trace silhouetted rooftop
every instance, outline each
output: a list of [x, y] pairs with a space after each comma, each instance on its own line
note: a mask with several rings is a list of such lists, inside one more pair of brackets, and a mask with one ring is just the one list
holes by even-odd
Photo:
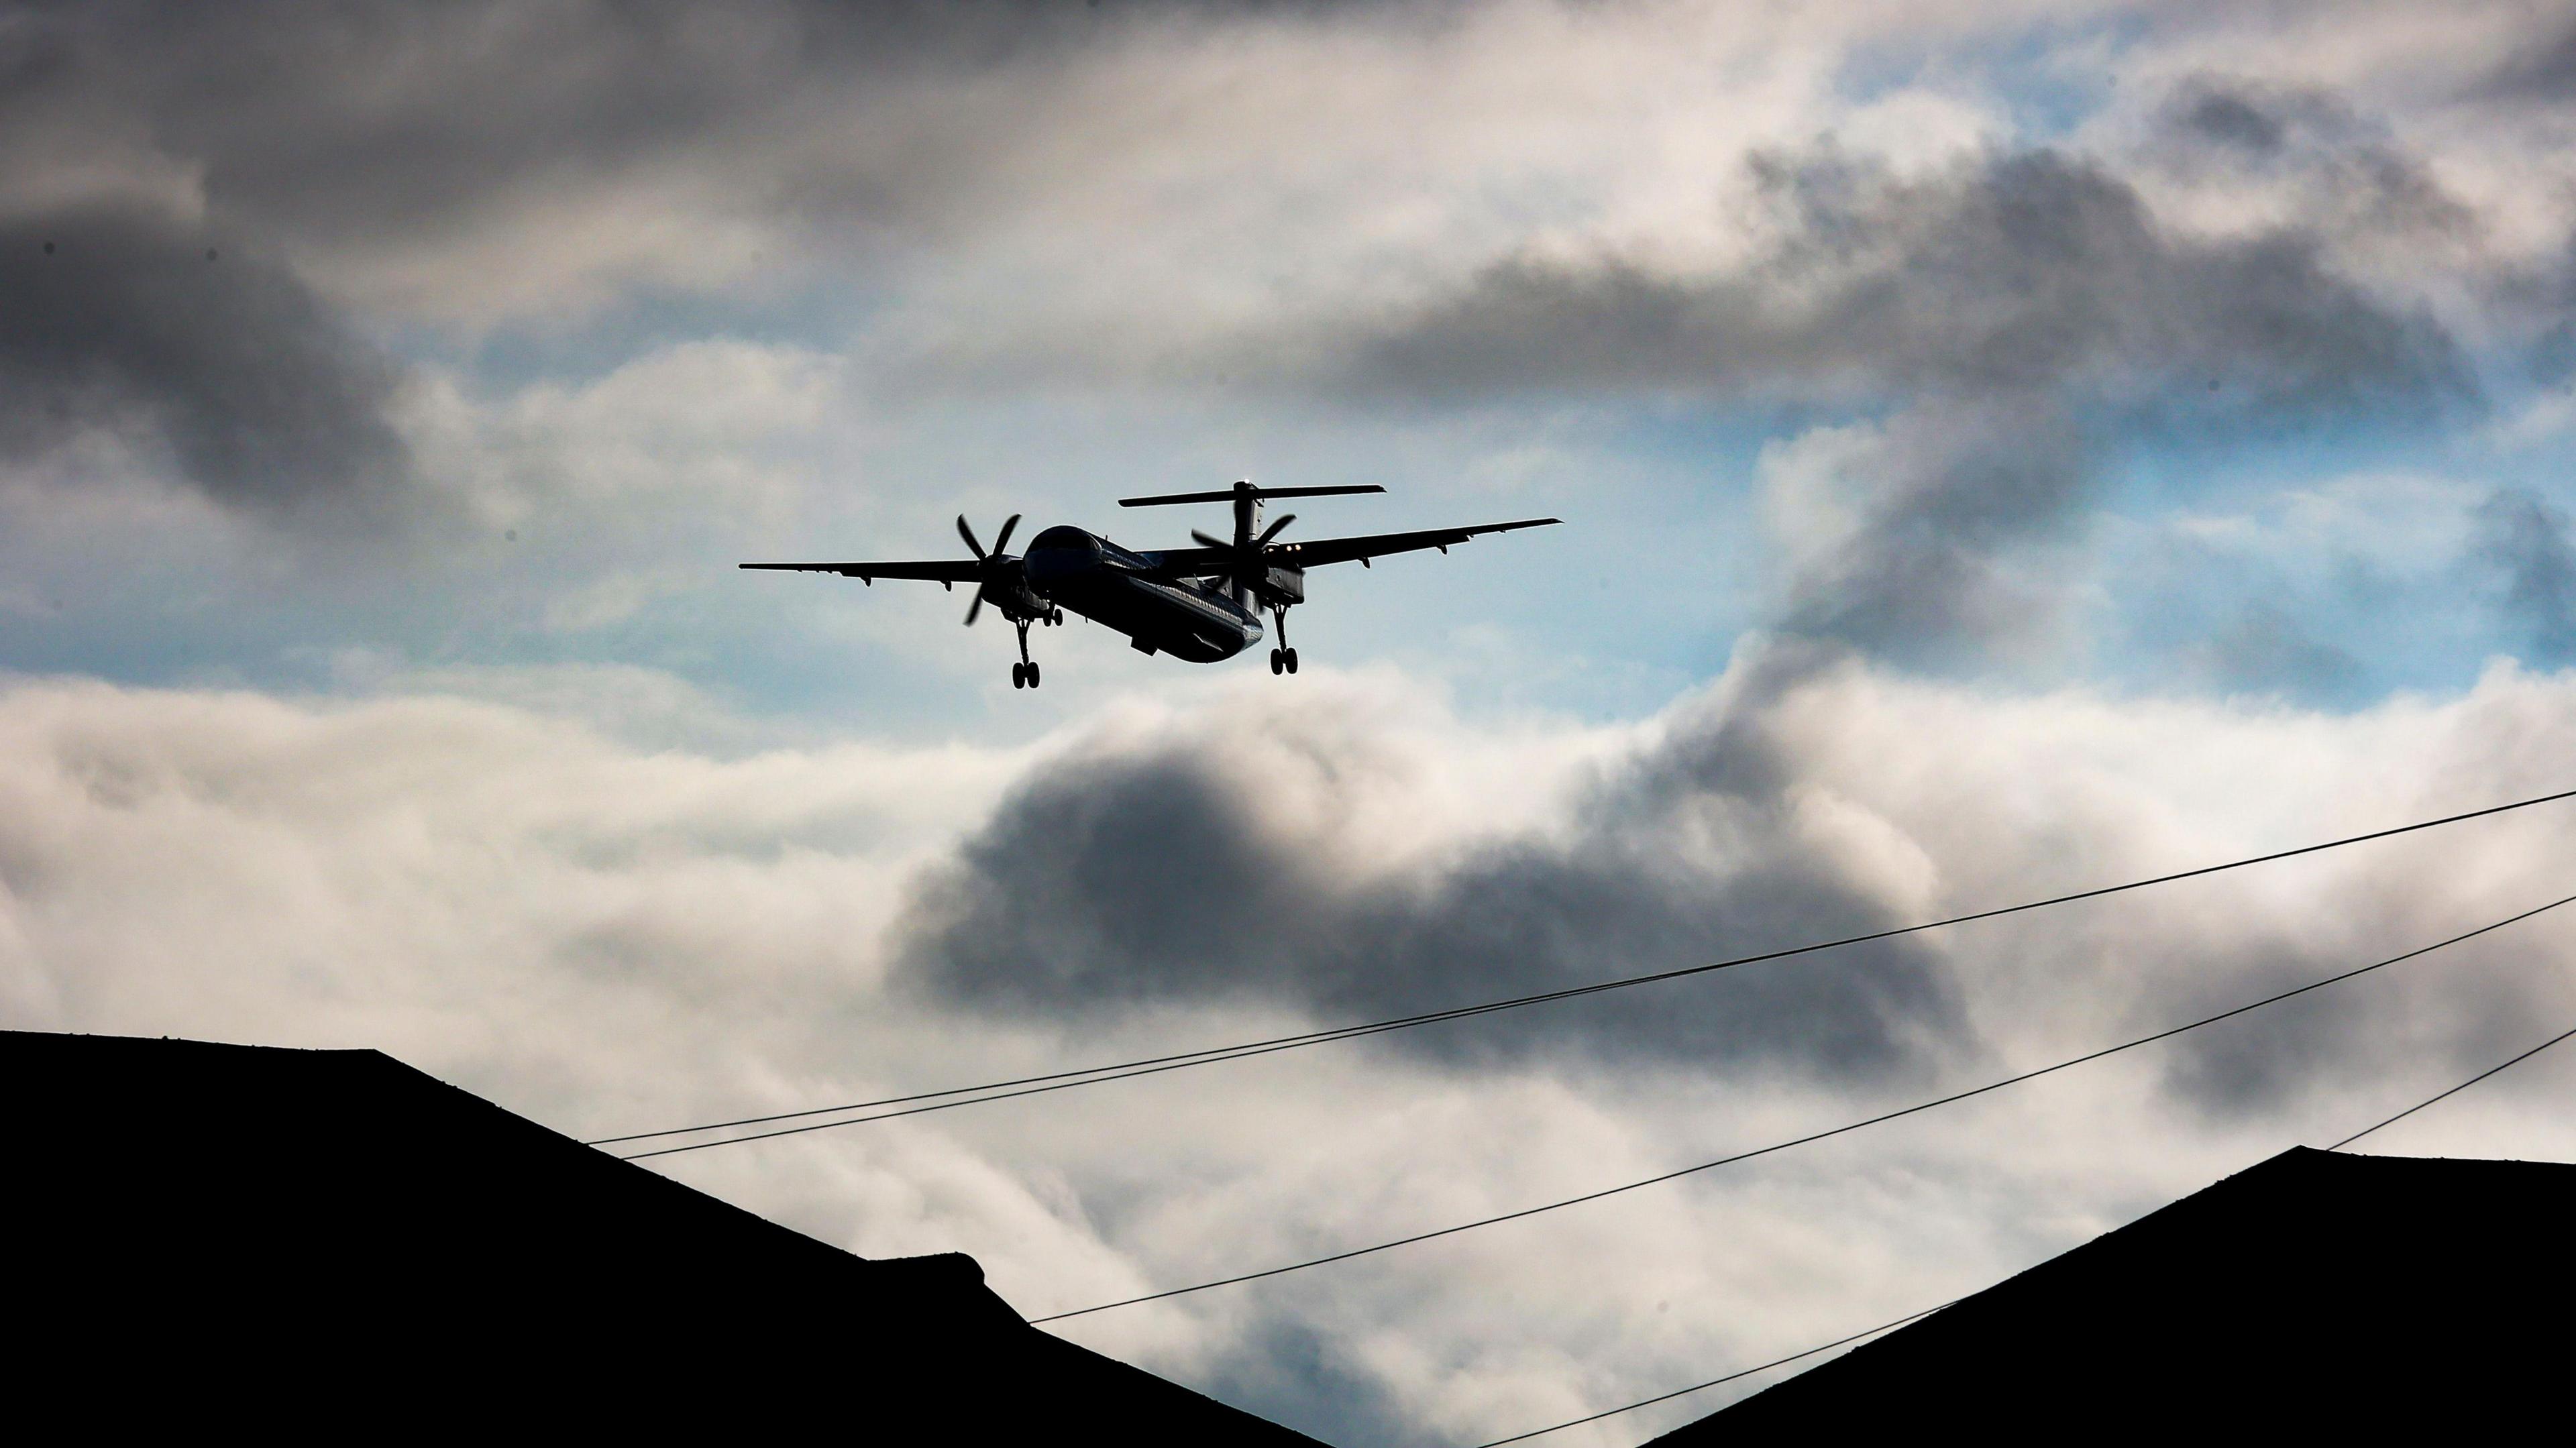
[[2488, 1429], [2560, 1407], [2568, 1334], [2558, 1321], [2573, 1276], [2567, 1231], [2576, 1220], [2576, 1165], [2373, 1157], [2299, 1149], [2282, 1154], [1927, 1317], [1654, 1441], [1671, 1447], [1858, 1440], [1862, 1435], [1970, 1432], [2008, 1442], [2099, 1440], [2147, 1433], [2240, 1436], [2253, 1429], [2380, 1439], [2395, 1426]]
[[536, 1425], [670, 1429], [806, 1427], [861, 1441], [1013, 1441], [1077, 1437], [1129, 1442], [1310, 1443], [1314, 1441], [1033, 1329], [989, 1290], [971, 1257], [864, 1260], [563, 1137], [373, 1051], [302, 1051], [178, 1041], [0, 1032], [0, 1088], [18, 1122], [8, 1178], [11, 1319], [26, 1339], [10, 1364], [21, 1408], [41, 1398], [115, 1424], [166, 1416], [367, 1432], [432, 1422], [506, 1431]]

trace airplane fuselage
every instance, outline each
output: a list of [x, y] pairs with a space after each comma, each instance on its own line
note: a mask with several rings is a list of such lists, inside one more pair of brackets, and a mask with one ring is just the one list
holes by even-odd
[[1229, 659], [1261, 643], [1266, 633], [1258, 614], [1216, 582], [1156, 576], [1159, 555], [1128, 550], [1107, 539], [1070, 525], [1046, 528], [1033, 539], [1023, 564], [1029, 588], [1052, 602], [1125, 635], [1139, 651], [1165, 653], [1183, 661], [1207, 663]]

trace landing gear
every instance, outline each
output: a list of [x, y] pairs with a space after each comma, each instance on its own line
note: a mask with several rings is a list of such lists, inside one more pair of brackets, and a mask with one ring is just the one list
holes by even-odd
[[1052, 627], [1061, 627], [1064, 623], [1064, 612], [1060, 606], [1052, 608], [1048, 616], [1048, 624]]
[[1026, 619], [1015, 619], [1021, 660], [1012, 666], [1012, 679], [1014, 688], [1039, 688], [1041, 677], [1039, 666], [1028, 657], [1028, 631], [1032, 623], [1046, 616], [1039, 615]]
[[1286, 639], [1285, 615], [1287, 610], [1283, 608], [1273, 608], [1274, 624], [1283, 646], [1272, 650], [1270, 654], [1270, 668], [1274, 676], [1284, 673], [1292, 675], [1298, 671], [1298, 655], [1294, 647], [1285, 647]]

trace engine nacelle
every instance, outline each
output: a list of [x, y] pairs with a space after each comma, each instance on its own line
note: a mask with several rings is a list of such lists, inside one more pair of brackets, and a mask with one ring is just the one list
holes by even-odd
[[1305, 602], [1304, 571], [1299, 568], [1274, 566], [1267, 567], [1265, 578], [1256, 591], [1266, 603], [1276, 606], [1288, 606]]

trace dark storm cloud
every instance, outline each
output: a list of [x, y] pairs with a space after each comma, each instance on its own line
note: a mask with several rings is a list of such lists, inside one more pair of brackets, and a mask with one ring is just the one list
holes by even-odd
[[[2319, 237], [2290, 229], [2251, 239], [2204, 240], [2167, 233], [2129, 183], [2095, 165], [2051, 150], [1991, 156], [1922, 181], [1835, 156], [1757, 159], [1758, 178], [1782, 241], [1754, 264], [1719, 276], [1671, 277], [1616, 260], [1584, 265], [1523, 259], [1490, 269], [1459, 293], [1395, 324], [1366, 347], [1360, 374], [1371, 383], [1427, 392], [1627, 385], [1726, 396], [1871, 397], [1928, 388], [1956, 392], [2051, 389], [2078, 399], [2137, 405], [2176, 393], [2196, 406], [2304, 416], [2392, 406], [2417, 412], [2472, 385], [2458, 348], [2433, 318], [2384, 303], [2328, 269]], [[2194, 399], [2212, 381], [2223, 385], [2217, 405]]]
[[397, 371], [290, 272], [211, 229], [132, 206], [95, 205], [0, 220], [0, 453], [24, 459], [95, 428], [159, 440], [187, 478], [219, 501], [267, 510], [380, 499], [406, 470], [405, 448], [384, 414], [399, 381]]
[[2576, 544], [2570, 544], [2568, 513], [2522, 489], [2500, 488], [2476, 509], [2474, 559], [2500, 583], [2500, 607], [2527, 633], [2537, 662], [2554, 666], [2576, 661]]
[[[680, 213], [655, 188], [721, 187], [748, 173], [752, 211], [873, 210], [886, 196], [842, 177], [727, 164], [746, 147], [791, 150], [813, 95], [894, 70], [973, 69], [1088, 24], [1081, 7], [779, 4], [726, 6], [540, 3], [12, 6], [0, 10], [0, 446], [20, 459], [97, 428], [161, 442], [183, 479], [222, 503], [310, 520], [318, 504], [416, 505], [404, 446], [387, 415], [402, 373], [343, 313], [391, 292], [435, 311], [462, 292], [553, 284], [583, 274], [581, 253]], [[929, 137], [914, 178], [936, 177], [940, 138]]]
[[760, 0], [715, 7], [664, 0], [478, 0], [433, 6], [348, 0], [211, 7], [147, 3], [20, 9], [0, 31], [0, 73], [12, 82], [0, 112], [22, 137], [0, 152], [28, 164], [145, 148], [190, 167], [211, 204], [288, 239], [299, 253], [417, 253], [427, 241], [506, 233], [531, 265], [560, 242], [529, 223], [600, 196], [724, 201], [718, 210], [765, 219], [800, 216], [862, 226], [931, 215], [993, 174], [992, 157], [1034, 137], [953, 133], [849, 106], [907, 81], [966, 83], [1008, 64], [1035, 66], [1132, 27], [1214, 6]]
[[[1263, 1000], [1290, 1003], [1329, 1021], [1369, 1020], [1671, 968], [1893, 924], [1882, 905], [1788, 826], [1789, 805], [1759, 781], [1786, 777], [1780, 765], [1742, 756], [1772, 749], [1760, 720], [1716, 720], [1596, 796], [1568, 838], [1496, 844], [1436, 873], [1354, 879], [1262, 808], [1258, 793], [1188, 746], [1067, 762], [1030, 779], [922, 890], [896, 939], [900, 976], [945, 1001], [985, 1011], [1065, 1020], [1167, 1001]], [[1389, 1043], [1444, 1057], [1486, 1058], [1549, 1050], [1777, 1065], [1836, 1078], [1910, 1076], [1965, 1041], [1955, 990], [1938, 958], [1905, 942], [1839, 951], [1827, 968], [1796, 960], [1397, 1035]], [[1732, 841], [1711, 864], [1712, 835]]]

